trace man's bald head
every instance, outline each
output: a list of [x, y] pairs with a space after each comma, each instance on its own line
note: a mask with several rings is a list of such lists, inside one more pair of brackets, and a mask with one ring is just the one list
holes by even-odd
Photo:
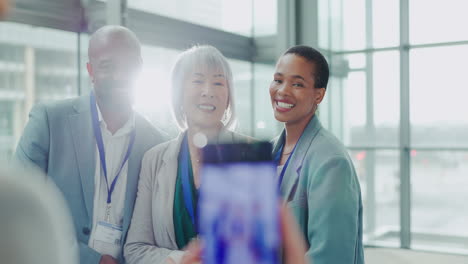
[[89, 61], [87, 67], [90, 76], [93, 83], [95, 93], [101, 108], [105, 105], [117, 109], [131, 108], [133, 86], [142, 66], [141, 51], [140, 44], [135, 34], [125, 27], [119, 26], [104, 26], [95, 32], [90, 38], [88, 52]]
[[140, 43], [135, 34], [127, 28], [122, 26], [112, 25], [107, 25], [99, 29], [94, 33], [92, 35], [89, 41], [88, 54], [88, 58], [91, 62], [95, 57], [100, 55], [104, 50], [113, 49], [123, 49], [129, 52], [134, 53], [139, 55], [141, 52]]

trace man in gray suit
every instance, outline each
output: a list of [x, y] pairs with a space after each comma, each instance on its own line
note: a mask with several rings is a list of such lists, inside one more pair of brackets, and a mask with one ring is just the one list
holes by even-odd
[[31, 110], [29, 120], [16, 150], [16, 158], [25, 165], [37, 167], [46, 173], [55, 183], [63, 193], [71, 212], [80, 249], [80, 263], [123, 263], [122, 250], [133, 211], [142, 156], [151, 147], [163, 141], [163, 136], [141, 116], [133, 111], [132, 88], [136, 77], [142, 66], [140, 43], [132, 31], [120, 26], [105, 26], [94, 33], [90, 39], [88, 53], [89, 60], [87, 68], [94, 87], [90, 95], [48, 104], [38, 104]]

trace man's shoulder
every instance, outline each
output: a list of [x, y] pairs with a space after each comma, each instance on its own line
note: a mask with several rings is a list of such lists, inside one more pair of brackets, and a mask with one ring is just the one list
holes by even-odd
[[79, 109], [86, 109], [86, 100], [85, 96], [80, 96], [82, 97], [78, 97], [67, 99], [53, 101], [41, 102], [34, 105], [30, 112], [29, 116], [31, 121], [32, 119], [37, 120], [45, 120], [49, 125], [54, 124], [61, 126], [64, 121], [68, 119], [68, 116], [76, 114], [83, 110]]
[[42, 107], [46, 110], [48, 114], [54, 114], [63, 115], [71, 113], [77, 111], [84, 103], [85, 97], [87, 96], [81, 96], [72, 98], [65, 99], [46, 102], [40, 103], [35, 107]]

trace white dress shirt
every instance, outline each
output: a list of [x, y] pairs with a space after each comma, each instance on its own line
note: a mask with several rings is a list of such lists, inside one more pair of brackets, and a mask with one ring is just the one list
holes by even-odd
[[[109, 184], [109, 188], [117, 173], [121, 166], [128, 148], [131, 133], [135, 126], [135, 119], [133, 113], [130, 119], [114, 134], [109, 131], [100, 111], [99, 106], [97, 106], [99, 122], [105, 151], [107, 171], [108, 183], [106, 181], [100, 159], [98, 147], [96, 146], [95, 187], [93, 213], [93, 224], [88, 246], [92, 248], [101, 254], [106, 255], [110, 255], [117, 259], [122, 249], [119, 245], [111, 244], [102, 242], [95, 239], [97, 225], [99, 221], [106, 221], [107, 198], [108, 194], [107, 184]], [[112, 224], [122, 226], [123, 222], [124, 209], [128, 168], [128, 160], [127, 160], [116, 182], [111, 198], [111, 205], [109, 221]]]

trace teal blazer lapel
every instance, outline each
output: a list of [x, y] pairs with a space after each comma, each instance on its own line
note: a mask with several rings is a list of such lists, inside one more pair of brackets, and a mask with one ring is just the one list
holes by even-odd
[[88, 213], [88, 217], [92, 220], [93, 209], [95, 170], [95, 140], [93, 134], [89, 102], [89, 97], [83, 95], [74, 107], [76, 113], [69, 115], [69, 120], [78, 167], [82, 185], [82, 189], [86, 207]]
[[[300, 177], [299, 178], [303, 164], [306, 154], [312, 143], [312, 142], [319, 131], [322, 127], [318, 119], [315, 115], [310, 121], [304, 130], [291, 157], [291, 159], [283, 177], [283, 181], [280, 187], [280, 191], [283, 197], [287, 201], [291, 201], [293, 198], [296, 192]], [[274, 144], [274, 149], [273, 153], [276, 154], [282, 144], [284, 144], [285, 136], [285, 129], [283, 131]]]

